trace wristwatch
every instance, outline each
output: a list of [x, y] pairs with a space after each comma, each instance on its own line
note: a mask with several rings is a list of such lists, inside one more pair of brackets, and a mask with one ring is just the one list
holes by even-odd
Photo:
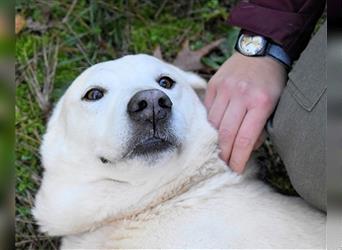
[[287, 69], [290, 69], [292, 65], [292, 61], [291, 59], [281, 46], [277, 45], [278, 44], [273, 43], [266, 38], [262, 36], [256, 35], [251, 35], [240, 33], [236, 43], [235, 48], [238, 52], [246, 56], [256, 57], [259, 56], [270, 56], [274, 58], [286, 66]]

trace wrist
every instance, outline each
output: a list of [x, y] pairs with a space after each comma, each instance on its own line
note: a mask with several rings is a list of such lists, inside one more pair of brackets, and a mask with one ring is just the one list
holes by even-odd
[[[284, 78], [285, 80], [287, 77], [287, 70], [284, 64], [280, 62], [274, 58], [270, 56], [254, 57], [245, 56], [237, 51], [233, 53], [232, 58], [235, 62], [239, 62], [242, 68], [243, 65], [246, 69], [246, 71], [249, 70], [257, 71], [257, 69], [263, 68], [267, 68], [269, 72], [269, 74], [278, 74]], [[259, 72], [254, 72], [257, 73]]]

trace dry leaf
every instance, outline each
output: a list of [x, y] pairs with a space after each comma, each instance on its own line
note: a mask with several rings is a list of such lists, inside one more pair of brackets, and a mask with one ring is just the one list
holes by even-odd
[[26, 21], [24, 17], [18, 14], [15, 17], [15, 34], [19, 34], [25, 27], [26, 25]]
[[[185, 40], [182, 45], [182, 49], [178, 52], [176, 57], [173, 61], [172, 64], [184, 70], [189, 71], [208, 71], [209, 67], [205, 65], [201, 62], [201, 59], [211, 51], [219, 46], [224, 40], [223, 38], [216, 40], [207, 45], [202, 48], [195, 51], [192, 51], [189, 46], [189, 41]], [[153, 56], [157, 57], [159, 59], [163, 60], [163, 58], [160, 46], [158, 45], [155, 49], [153, 53]]]
[[215, 41], [214, 41], [207, 45], [202, 48], [195, 51], [192, 51], [189, 46], [189, 41], [187, 40], [186, 39], [183, 43], [182, 48], [178, 53], [174, 61], [173, 62], [174, 65], [184, 70], [189, 71], [198, 71], [207, 68], [206, 66], [202, 64], [201, 59], [211, 51], [219, 46], [224, 40], [225, 39], [219, 39]]

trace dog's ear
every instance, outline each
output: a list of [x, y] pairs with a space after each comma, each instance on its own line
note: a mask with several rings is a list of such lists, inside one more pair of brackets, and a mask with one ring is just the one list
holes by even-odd
[[187, 82], [195, 91], [201, 100], [202, 101], [204, 100], [205, 92], [207, 87], [207, 83], [205, 79], [194, 73], [190, 72], [185, 72], [187, 75]]

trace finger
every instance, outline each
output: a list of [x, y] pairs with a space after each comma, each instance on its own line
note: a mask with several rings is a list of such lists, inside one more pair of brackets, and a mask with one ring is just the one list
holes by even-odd
[[257, 149], [262, 145], [266, 138], [266, 133], [264, 129], [261, 133], [261, 134], [258, 138], [253, 148], [253, 150], [256, 150]]
[[232, 151], [231, 156], [229, 162], [231, 168], [238, 173], [242, 173], [251, 153], [256, 142], [263, 129], [266, 122], [267, 118], [266, 114], [259, 110], [255, 109], [249, 111], [246, 115], [236, 137], [234, 142]]
[[227, 91], [221, 91], [219, 92], [218, 92], [210, 109], [209, 112], [208, 118], [210, 122], [214, 127], [218, 129], [222, 119], [227, 106], [229, 102], [228, 95]]
[[221, 151], [221, 158], [227, 162], [231, 154], [232, 147], [236, 136], [243, 120], [246, 114], [246, 109], [244, 105], [238, 100], [233, 100], [229, 103], [225, 112], [219, 128], [219, 144]]
[[204, 102], [205, 106], [207, 109], [209, 111], [214, 101], [215, 97], [217, 93], [215, 84], [214, 84], [211, 82], [209, 82], [205, 97]]

